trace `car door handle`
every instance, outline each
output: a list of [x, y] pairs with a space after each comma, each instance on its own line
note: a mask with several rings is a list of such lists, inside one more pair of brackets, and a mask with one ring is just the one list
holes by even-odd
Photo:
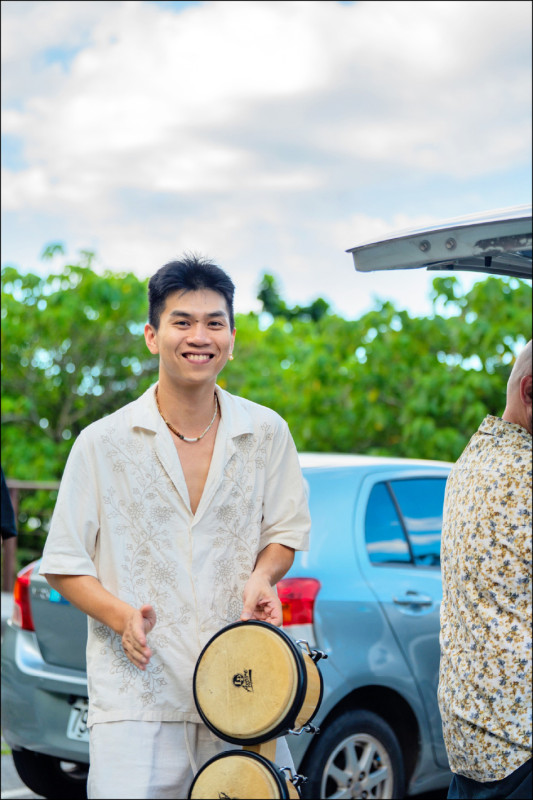
[[430, 606], [433, 604], [433, 600], [430, 596], [421, 594], [417, 592], [407, 592], [403, 597], [393, 597], [393, 602], [398, 605], [407, 606]]

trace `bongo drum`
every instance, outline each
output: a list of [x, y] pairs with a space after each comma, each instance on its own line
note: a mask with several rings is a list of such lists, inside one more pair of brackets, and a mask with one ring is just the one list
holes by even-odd
[[192, 784], [188, 795], [191, 800], [211, 800], [217, 798], [236, 800], [241, 797], [250, 800], [268, 800], [272, 798], [295, 799], [301, 797], [293, 781], [301, 780], [300, 776], [294, 776], [292, 780], [286, 776], [287, 768], [281, 769], [266, 758], [256, 753], [244, 751], [231, 751], [220, 754], [209, 760], [198, 772]]
[[193, 681], [194, 698], [199, 713], [206, 725], [220, 738], [231, 743], [255, 745], [278, 737], [288, 732], [300, 733], [304, 730], [315, 730], [309, 723], [315, 714], [322, 699], [323, 685], [322, 677], [309, 648], [306, 653], [283, 630], [264, 622], [252, 620], [230, 624], [214, 635], [202, 651], [196, 665]]

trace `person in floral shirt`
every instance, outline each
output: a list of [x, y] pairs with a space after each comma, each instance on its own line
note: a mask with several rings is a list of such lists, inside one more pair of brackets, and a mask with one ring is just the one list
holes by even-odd
[[508, 381], [506, 406], [502, 418], [489, 415], [483, 421], [452, 470], [447, 483], [444, 506], [441, 553], [443, 581], [443, 598], [441, 608], [441, 656], [438, 694], [445, 742], [453, 777], [447, 798], [532, 798], [532, 728], [531, 693], [532, 552], [532, 341], [519, 354]]

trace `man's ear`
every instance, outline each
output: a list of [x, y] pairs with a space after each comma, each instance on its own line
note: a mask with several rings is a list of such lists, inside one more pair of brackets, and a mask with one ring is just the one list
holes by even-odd
[[533, 379], [531, 375], [522, 377], [520, 384], [520, 400], [524, 406], [532, 406], [532, 397]]
[[144, 333], [146, 344], [149, 350], [152, 354], [156, 354], [159, 352], [158, 347], [156, 336], [156, 332], [152, 325], [147, 323], [144, 329]]

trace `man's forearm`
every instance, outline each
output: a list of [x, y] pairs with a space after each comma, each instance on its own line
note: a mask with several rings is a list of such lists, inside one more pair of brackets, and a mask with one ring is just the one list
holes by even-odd
[[46, 579], [51, 586], [76, 607], [88, 615], [104, 624], [119, 634], [123, 634], [127, 619], [131, 614], [133, 609], [129, 604], [119, 599], [102, 587], [100, 583], [95, 577], [87, 575], [77, 575], [45, 574]]
[[294, 560], [294, 549], [285, 546], [281, 544], [274, 543], [266, 546], [259, 554], [253, 572], [255, 574], [264, 576], [269, 582], [272, 587], [285, 575], [292, 565]]

